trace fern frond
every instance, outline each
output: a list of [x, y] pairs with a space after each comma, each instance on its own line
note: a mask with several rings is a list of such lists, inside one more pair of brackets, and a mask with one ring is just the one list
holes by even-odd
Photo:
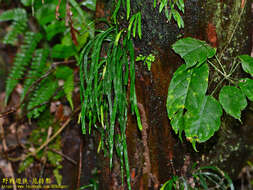
[[68, 101], [69, 102], [72, 109], [72, 111], [74, 107], [73, 104], [72, 97], [72, 93], [74, 90], [74, 74], [72, 73], [64, 82], [64, 91], [66, 95], [66, 97]]
[[33, 94], [33, 95], [28, 104], [27, 108], [29, 112], [27, 113], [28, 118], [37, 118], [40, 114], [40, 113], [44, 111], [46, 107], [45, 103], [49, 101], [52, 96], [54, 95], [57, 88], [57, 81], [53, 80], [51, 77], [47, 77], [49, 78], [43, 80]]
[[27, 20], [27, 14], [25, 10], [26, 9], [19, 8], [14, 9], [8, 10], [4, 12], [0, 15], [0, 22], [5, 21], [16, 20], [14, 21], [22, 20], [24, 22], [28, 21]]
[[20, 34], [22, 34], [25, 30], [27, 26], [27, 22], [26, 22], [19, 20], [18, 21], [14, 21], [10, 27], [10, 29], [5, 36], [3, 40], [4, 45], [5, 44], [9, 44], [13, 45], [15, 44], [17, 40], [17, 36]]
[[17, 54], [14, 61], [13, 66], [7, 80], [6, 87], [6, 91], [5, 89], [6, 94], [5, 99], [5, 104], [7, 104], [9, 97], [13, 90], [16, 86], [18, 82], [23, 75], [25, 70], [25, 65], [26, 67], [29, 63], [32, 57], [33, 52], [41, 38], [41, 36], [42, 35], [31, 32], [28, 32], [25, 34], [24, 43], [21, 47], [20, 53], [17, 53]]
[[24, 83], [24, 86], [23, 91], [21, 95], [21, 101], [23, 101], [25, 96], [32, 84], [44, 74], [47, 69], [46, 65], [46, 61], [49, 53], [47, 49], [37, 49], [35, 52], [35, 54], [32, 60], [31, 68], [28, 73], [27, 78]]

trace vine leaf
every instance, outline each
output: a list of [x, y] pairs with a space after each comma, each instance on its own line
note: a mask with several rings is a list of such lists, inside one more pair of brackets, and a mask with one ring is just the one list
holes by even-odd
[[[186, 70], [186, 66], [185, 64], [180, 67], [177, 70], [174, 74], [168, 90], [167, 107], [168, 116], [171, 121], [172, 119], [172, 127], [176, 134], [180, 131], [182, 131], [183, 127], [181, 119], [180, 119], [183, 113], [184, 108], [191, 110], [196, 109], [200, 106], [199, 103], [202, 102], [206, 92], [208, 84], [208, 68], [207, 64], [203, 64], [201, 67], [197, 67], [192, 69]], [[181, 133], [178, 134], [181, 135]]]
[[249, 100], [253, 101], [253, 80], [248, 78], [244, 79], [241, 79], [239, 83], [239, 86], [243, 93], [243, 94], [247, 96]]
[[253, 58], [251, 56], [247, 55], [241, 55], [239, 56], [238, 56], [241, 61], [243, 70], [248, 73], [252, 75], [250, 76], [253, 76]]
[[209, 46], [206, 42], [198, 40], [193, 38], [187, 37], [188, 38], [181, 39], [172, 45], [173, 50], [182, 57], [185, 61], [187, 66], [186, 68], [189, 68], [197, 64], [197, 63], [201, 64], [205, 62], [208, 59], [206, 58], [210, 58], [214, 56], [217, 50]]
[[185, 129], [184, 129], [186, 137], [193, 143], [194, 146], [194, 141], [200, 142], [204, 142], [208, 140], [219, 128], [221, 123], [220, 119], [222, 115], [222, 108], [220, 104], [216, 99], [211, 96], [205, 96], [202, 102], [201, 106], [196, 109], [190, 110], [187, 111], [184, 118], [185, 120]]
[[247, 101], [245, 96], [240, 89], [237, 88], [232, 86], [224, 86], [221, 90], [219, 96], [219, 100], [222, 106], [227, 113], [240, 121], [241, 113], [241, 112], [247, 105]]

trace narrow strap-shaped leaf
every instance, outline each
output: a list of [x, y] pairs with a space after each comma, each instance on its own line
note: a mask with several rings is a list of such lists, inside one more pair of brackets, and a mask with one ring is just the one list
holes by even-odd
[[127, 14], [127, 21], [129, 19], [131, 6], [130, 5], [130, 0], [126, 0]]

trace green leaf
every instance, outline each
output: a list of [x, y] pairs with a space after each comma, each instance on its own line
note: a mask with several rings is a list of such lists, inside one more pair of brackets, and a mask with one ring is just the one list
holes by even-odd
[[[55, 16], [55, 12], [57, 4], [53, 3], [49, 3], [42, 5], [37, 11], [36, 9], [35, 15], [37, 19], [41, 26], [44, 26], [49, 23], [55, 20], [56, 19]], [[61, 7], [63, 6], [60, 6], [60, 11], [59, 9], [60, 14], [60, 18], [64, 18], [65, 15], [61, 14], [62, 13], [62, 9]]]
[[237, 88], [232, 86], [224, 86], [221, 90], [219, 94], [219, 100], [222, 106], [227, 113], [240, 121], [241, 113], [242, 110], [246, 108], [247, 104], [247, 101], [245, 96], [240, 89]]
[[31, 6], [32, 4], [32, 0], [21, 0], [21, 3], [25, 6]]
[[205, 96], [201, 104], [197, 109], [189, 110], [186, 112], [185, 117], [185, 129], [184, 129], [186, 137], [191, 141], [204, 142], [206, 141], [214, 135], [215, 131], [219, 129], [221, 122], [222, 110], [221, 106], [217, 100], [211, 96]]
[[176, 134], [177, 134], [179, 130], [179, 136], [181, 139], [181, 133], [184, 129], [183, 112], [185, 108], [189, 110], [195, 110], [199, 108], [204, 97], [207, 89], [208, 83], [208, 68], [207, 64], [204, 64], [200, 67], [190, 69], [186, 70], [186, 65], [183, 65], [177, 69], [177, 70], [174, 74], [172, 79], [168, 90], [167, 105], [166, 104], [168, 116], [171, 121], [172, 127]]
[[72, 73], [64, 82], [64, 91], [66, 95], [66, 97], [69, 102], [72, 109], [73, 111], [74, 105], [73, 107], [72, 94], [74, 90], [74, 74]]
[[252, 75], [250, 76], [253, 76], [253, 58], [251, 56], [247, 55], [241, 55], [239, 56], [238, 56], [241, 61], [243, 70], [248, 73]]
[[93, 11], [97, 10], [96, 9], [96, 0], [86, 0], [80, 4], [88, 8]]
[[246, 95], [249, 99], [249, 100], [253, 101], [253, 80], [248, 78], [244, 79], [241, 79], [239, 83], [239, 86], [245, 96]]
[[141, 40], [142, 37], [141, 24], [141, 14], [139, 11], [138, 16], [138, 35]]
[[62, 181], [62, 176], [59, 171], [59, 168], [57, 168], [53, 170], [53, 173], [56, 179], [58, 185], [61, 185]]
[[7, 80], [6, 86], [6, 90], [5, 104], [7, 104], [8, 100], [9, 97], [19, 81], [22, 77], [24, 73], [25, 69], [25, 68], [29, 63], [32, 57], [32, 55], [36, 47], [42, 36], [40, 34], [36, 34], [32, 32], [28, 32], [25, 34], [24, 43], [20, 49], [21, 49], [20, 53], [17, 53], [11, 71]]
[[51, 53], [52, 58], [68, 58], [75, 55], [76, 52], [74, 47], [72, 46], [67, 46], [59, 44], [58, 44], [54, 46], [52, 50], [52, 55]]
[[27, 158], [22, 162], [21, 163], [18, 170], [18, 173], [21, 173], [22, 172], [30, 166], [34, 161], [33, 157], [29, 157]]
[[48, 40], [50, 41], [56, 34], [63, 33], [66, 29], [65, 23], [63, 22], [56, 21], [52, 23], [47, 26], [46, 25], [44, 26], [45, 28], [47, 39]]
[[172, 46], [173, 50], [182, 57], [185, 61], [187, 66], [186, 68], [189, 68], [197, 64], [198, 63], [200, 64], [204, 63], [207, 59], [212, 57], [215, 55], [216, 51], [215, 49], [209, 46], [206, 42], [198, 40], [193, 38], [188, 37], [179, 40], [175, 43]]
[[27, 20], [27, 14], [25, 10], [26, 9], [17, 8], [15, 9], [8, 10], [4, 12], [0, 15], [0, 22], [5, 21], [13, 20], [18, 21], [23, 20], [21, 21], [26, 22]]
[[72, 94], [74, 90], [74, 75], [73, 70], [69, 67], [65, 66], [61, 66], [57, 68], [56, 73], [56, 78], [64, 80], [64, 87], [63, 85], [64, 92], [68, 101], [69, 101], [70, 105], [73, 111], [73, 107]]
[[180, 110], [185, 108], [190, 109], [195, 109], [199, 107], [199, 103], [203, 99], [207, 89], [208, 83], [208, 68], [207, 64], [205, 64], [200, 67], [195, 68], [187, 70], [186, 69], [186, 65], [184, 65], [180, 66], [174, 74], [169, 87], [168, 92], [167, 104], [167, 108], [169, 119], [172, 119], [176, 113]]
[[126, 5], [127, 9], [126, 7], [127, 11], [127, 21], [129, 19], [130, 13], [130, 8], [131, 10], [130, 5], [130, 0], [126, 0], [127, 5], [126, 3]]

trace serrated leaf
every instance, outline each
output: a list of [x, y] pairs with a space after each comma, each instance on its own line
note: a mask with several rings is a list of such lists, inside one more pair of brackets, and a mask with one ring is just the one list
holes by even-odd
[[239, 56], [238, 56], [241, 61], [243, 70], [248, 73], [252, 75], [250, 76], [253, 76], [253, 58], [251, 56], [247, 55], [241, 55]]
[[189, 110], [186, 112], [184, 121], [185, 127], [184, 131], [186, 136], [191, 142], [195, 141], [200, 142], [204, 142], [211, 138], [214, 134], [219, 128], [221, 123], [222, 110], [221, 106], [218, 101], [214, 98], [210, 96], [205, 96], [199, 108], [193, 110]]
[[176, 113], [180, 110], [185, 108], [189, 109], [193, 109], [199, 107], [199, 104], [205, 95], [207, 89], [208, 83], [208, 68], [207, 64], [205, 64], [200, 67], [195, 68], [187, 70], [185, 65], [183, 65], [177, 69], [177, 70], [174, 74], [168, 90], [167, 106], [167, 110], [169, 118], [170, 119], [172, 119]]
[[224, 86], [221, 90], [219, 94], [219, 100], [223, 108], [227, 113], [240, 121], [241, 113], [242, 110], [246, 108], [247, 104], [247, 101], [245, 96], [240, 89], [237, 88], [232, 86]]
[[216, 52], [216, 50], [208, 45], [206, 42], [192, 38], [188, 37], [179, 40], [175, 43], [172, 46], [173, 50], [182, 57], [185, 61], [187, 66], [186, 68], [189, 68], [197, 64], [197, 63], [201, 64], [205, 62], [208, 58], [210, 58], [214, 56]]
[[241, 79], [239, 83], [239, 86], [245, 96], [246, 95], [249, 99], [249, 100], [253, 101], [253, 80], [248, 78], [244, 79]]

